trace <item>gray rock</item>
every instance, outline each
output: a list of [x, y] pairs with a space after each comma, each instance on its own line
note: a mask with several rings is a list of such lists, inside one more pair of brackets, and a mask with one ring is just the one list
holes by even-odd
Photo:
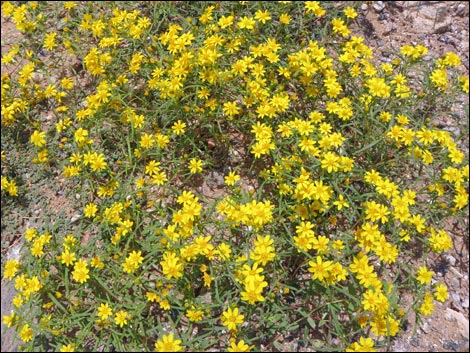
[[459, 346], [456, 342], [451, 341], [447, 341], [443, 343], [443, 348], [449, 350], [453, 351], [457, 351]]
[[396, 25], [392, 22], [388, 22], [385, 27], [385, 28], [382, 33], [385, 37], [386, 36], [396, 31]]
[[468, 7], [467, 7], [463, 4], [459, 4], [456, 9], [455, 14], [457, 16], [461, 17], [465, 17], [469, 15]]
[[382, 56], [380, 59], [381, 62], [389, 63], [392, 62], [392, 59], [387, 57]]
[[394, 352], [411, 352], [410, 347], [404, 340], [398, 339], [400, 340], [397, 340], [393, 343], [391, 351]]
[[456, 302], [459, 302], [460, 304], [460, 297], [458, 293], [452, 293], [452, 300]]
[[455, 136], [457, 138], [461, 137], [460, 136], [460, 129], [457, 127], [455, 127], [449, 126], [443, 129], [449, 132]]
[[417, 337], [413, 337], [415, 338], [410, 339], [410, 344], [415, 347], [418, 347], [420, 344], [420, 342], [418, 338]]
[[[1, 288], [1, 313], [2, 317], [8, 315], [10, 315], [13, 308], [12, 305], [12, 301], [15, 295], [16, 295], [16, 291], [13, 286], [11, 282], [2, 279]], [[8, 329], [6, 325], [4, 325], [2, 320], [1, 328], [2, 332], [1, 341], [1, 352], [14, 352], [18, 351], [18, 345], [22, 343], [15, 335], [15, 329], [12, 327]]]
[[435, 34], [439, 34], [443, 33], [448, 32], [451, 30], [451, 24], [450, 22], [446, 22], [441, 25], [436, 25], [434, 30], [433, 33]]
[[73, 216], [72, 217], [70, 221], [71, 223], [75, 223], [77, 221], [81, 218], [81, 215], [79, 214], [77, 214]]
[[385, 12], [383, 12], [379, 14], [379, 20], [382, 21], [388, 20], [390, 16], [390, 14]]
[[469, 298], [467, 297], [466, 299], [465, 297], [462, 301], [461, 299], [461, 304], [463, 308], [469, 308]]
[[445, 256], [447, 263], [451, 266], [455, 266], [456, 262], [455, 256], [454, 258], [453, 256], [449, 254]]
[[451, 281], [451, 286], [453, 290], [454, 288], [454, 290], [460, 287], [460, 280], [457, 278], [452, 278]]
[[384, 2], [382, 1], [378, 1], [373, 4], [373, 6], [374, 10], [378, 13], [379, 13], [384, 10], [385, 6]]
[[430, 55], [425, 55], [423, 58], [424, 61], [432, 61], [433, 59], [434, 58]]
[[468, 340], [469, 336], [469, 322], [462, 313], [449, 308], [447, 308], [446, 311], [445, 315], [445, 319], [451, 322], [456, 322], [457, 325], [455, 326], [456, 332], [464, 337]]
[[438, 41], [442, 42], [443, 43], [447, 43], [448, 39], [447, 35], [442, 35], [438, 37]]
[[451, 29], [451, 23], [452, 19], [448, 14], [447, 7], [445, 6], [438, 7], [434, 6], [429, 6], [425, 5], [420, 7], [417, 12], [415, 8], [410, 8], [406, 10], [407, 12], [405, 16], [410, 18], [413, 22], [412, 30], [417, 34], [422, 34], [427, 35], [431, 33], [441, 34], [446, 32]]

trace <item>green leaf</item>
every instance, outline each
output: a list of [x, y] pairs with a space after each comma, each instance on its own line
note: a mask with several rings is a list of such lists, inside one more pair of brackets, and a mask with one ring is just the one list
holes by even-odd
[[313, 328], [311, 329], [315, 329], [316, 328], [316, 324], [314, 320], [310, 317], [308, 317], [307, 320], [308, 324]]

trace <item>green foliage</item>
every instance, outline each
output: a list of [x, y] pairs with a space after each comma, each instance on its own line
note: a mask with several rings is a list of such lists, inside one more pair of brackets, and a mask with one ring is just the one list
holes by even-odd
[[[460, 58], [451, 52], [431, 64], [421, 60], [428, 50], [422, 45], [402, 47], [390, 64], [376, 64], [373, 52], [360, 37], [350, 33], [356, 13], [352, 7], [338, 8], [330, 2], [279, 2], [30, 2], [18, 6], [3, 1], [2, 12], [23, 33], [23, 40], [1, 58], [9, 73], [2, 74], [2, 219], [7, 218], [7, 229], [17, 226], [9, 215], [18, 211], [26, 217], [24, 200], [34, 201], [46, 211], [24, 231], [22, 259], [5, 262], [3, 276], [13, 282], [18, 293], [14, 300], [15, 312], [3, 319], [25, 343], [24, 350], [141, 351], [213, 350], [287, 350], [296, 345], [322, 350], [365, 350], [388, 345], [412, 310], [419, 317], [432, 313], [434, 302], [447, 300], [447, 290], [427, 267], [429, 257], [451, 249], [452, 240], [443, 227], [448, 218], [461, 220], [468, 216], [468, 159], [452, 135], [431, 123], [449, 110], [468, 88], [468, 78], [459, 74]], [[68, 201], [51, 209], [46, 189]], [[400, 300], [406, 292], [414, 298], [411, 305]]]

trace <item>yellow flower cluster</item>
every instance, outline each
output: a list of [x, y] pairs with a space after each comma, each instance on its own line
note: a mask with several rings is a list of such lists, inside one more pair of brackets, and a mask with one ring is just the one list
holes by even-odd
[[[328, 320], [327, 310], [346, 312], [369, 336], [348, 343], [346, 330], [339, 336], [346, 351], [372, 350], [384, 338], [397, 335], [403, 314], [398, 299], [402, 289], [385, 276], [400, 268], [414, 242], [423, 243], [423, 251], [439, 253], [451, 249], [452, 239], [433, 212], [447, 216], [462, 215], [468, 203], [469, 170], [465, 156], [449, 133], [429, 124], [432, 118], [420, 116], [430, 103], [438, 106], [442, 97], [456, 93], [454, 87], [468, 93], [468, 78], [455, 74], [462, 60], [454, 53], [447, 53], [430, 66], [419, 85], [411, 73], [428, 51], [423, 45], [404, 45], [390, 64], [374, 65], [372, 49], [349, 26], [358, 14], [352, 5], [335, 12], [327, 11], [331, 4], [317, 2], [241, 2], [208, 5], [204, 3], [104, 3], [96, 7], [77, 2], [60, 3], [62, 20], [56, 28], [43, 31], [46, 22], [40, 12], [52, 6], [48, 3], [2, 4], [2, 13], [47, 51], [47, 56], [15, 45], [2, 58], [2, 65], [17, 65], [15, 74], [2, 74], [2, 128], [10, 139], [18, 127], [25, 127], [26, 145], [34, 151], [31, 162], [77, 192], [71, 205], [79, 210], [69, 223], [55, 217], [46, 230], [28, 228], [24, 234], [30, 262], [10, 260], [5, 263], [4, 278], [13, 281], [18, 294], [13, 301], [16, 310], [3, 321], [16, 328], [22, 340], [30, 343], [35, 335], [53, 334], [61, 351], [87, 350], [85, 339], [71, 342], [71, 333], [96, 337], [96, 347], [107, 347], [119, 329], [122, 347], [136, 351], [154, 344], [157, 351], [224, 348], [230, 351], [249, 351], [264, 338], [246, 335], [248, 329], [296, 330], [297, 314], [318, 300], [307, 319], [316, 335], [314, 316]], [[447, 300], [447, 287], [432, 280], [434, 273], [424, 265], [407, 273], [418, 288], [416, 314], [430, 315], [435, 301]], [[1, 188], [11, 196], [26, 193], [35, 186], [18, 179], [13, 153], [3, 154]], [[28, 302], [39, 301], [41, 310], [31, 322], [25, 313]], [[64, 63], [58, 79], [43, 80], [46, 71], [55, 72]], [[81, 63], [69, 68], [64, 55], [81, 58]], [[345, 286], [359, 294], [350, 302]], [[410, 180], [419, 171], [423, 186]], [[322, 31], [321, 41], [306, 35]], [[327, 324], [333, 331], [342, 319], [336, 316], [334, 325]], [[136, 341], [145, 332], [145, 347]], [[199, 335], [205, 329], [220, 336]], [[222, 327], [213, 326], [220, 318]]]
[[5, 176], [2, 175], [1, 178], [1, 190], [5, 190], [10, 196], [18, 196], [18, 189], [15, 180], [11, 179], [9, 179]]
[[232, 200], [226, 199], [219, 203], [217, 207], [219, 213], [227, 217], [227, 220], [236, 224], [241, 223], [256, 229], [260, 229], [272, 220], [274, 205], [269, 200], [265, 201], [260, 201], [252, 200], [251, 202], [244, 204], [234, 204]]

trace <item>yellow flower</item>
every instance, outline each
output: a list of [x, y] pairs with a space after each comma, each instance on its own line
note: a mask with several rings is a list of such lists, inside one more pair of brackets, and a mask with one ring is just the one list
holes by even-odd
[[271, 18], [269, 13], [267, 10], [263, 11], [261, 10], [257, 10], [255, 14], [255, 19], [262, 23], [263, 24], [267, 22], [265, 21], [271, 20]]
[[376, 352], [376, 349], [373, 348], [374, 344], [373, 340], [369, 337], [368, 338], [360, 337], [359, 343], [355, 342], [349, 346], [346, 350], [346, 352]]
[[15, 325], [16, 318], [16, 314], [14, 312], [10, 312], [12, 313], [8, 316], [9, 315], [4, 315], [3, 318], [3, 323], [9, 328], [14, 325]]
[[176, 340], [174, 339], [174, 335], [175, 334], [171, 333], [167, 335], [163, 335], [162, 338], [155, 343], [155, 348], [157, 352], [179, 352], [183, 350], [183, 347], [181, 347], [181, 340]]
[[309, 267], [308, 271], [312, 273], [312, 278], [313, 280], [317, 279], [321, 281], [328, 277], [329, 272], [332, 265], [332, 261], [323, 261], [322, 257], [321, 256], [317, 256], [315, 261], [309, 261]]
[[8, 279], [12, 279], [15, 275], [19, 267], [20, 263], [16, 260], [8, 260], [5, 265], [4, 274], [4, 278]]
[[243, 341], [245, 340], [241, 340], [237, 343], [236, 344], [234, 339], [231, 343], [231, 346], [227, 348], [227, 351], [230, 352], [249, 352], [253, 346], [249, 346]]
[[234, 16], [224, 16], [220, 18], [218, 22], [218, 25], [223, 29], [227, 27], [228, 27], [233, 24], [234, 20]]
[[440, 89], [444, 91], [446, 90], [448, 84], [447, 73], [445, 70], [440, 69], [436, 69], [431, 73], [430, 78], [433, 84]]
[[251, 30], [254, 29], [256, 22], [253, 18], [245, 16], [243, 17], [242, 17], [238, 23], [238, 27], [241, 29], [247, 29]]
[[31, 143], [38, 147], [43, 147], [46, 143], [45, 132], [40, 132], [36, 130], [35, 130], [31, 136], [30, 139]]
[[340, 161], [339, 156], [332, 152], [328, 152], [324, 154], [323, 153], [323, 158], [321, 160], [321, 167], [322, 169], [326, 169], [328, 173], [330, 173], [338, 171], [340, 165]]
[[82, 128], [79, 128], [75, 131], [74, 136], [74, 140], [81, 146], [86, 143], [88, 142], [88, 132], [87, 130]]
[[223, 106], [223, 112], [230, 118], [232, 118], [240, 112], [240, 108], [238, 107], [236, 102], [225, 102]]
[[341, 19], [336, 18], [331, 21], [333, 30], [333, 33], [338, 33], [342, 35], [343, 37], [347, 37], [350, 33], [350, 31], [347, 27], [342, 19]]
[[116, 324], [120, 326], [121, 328], [128, 323], [127, 319], [128, 315], [126, 311], [122, 310], [115, 314], [115, 318], [114, 319]]
[[383, 98], [386, 98], [390, 96], [390, 87], [386, 84], [384, 79], [375, 77], [370, 79], [366, 82], [366, 86], [368, 87], [370, 95]]
[[107, 164], [107, 163], [103, 154], [99, 154], [95, 152], [92, 153], [92, 154], [88, 156], [89, 158], [89, 162], [90, 168], [94, 171], [100, 171], [106, 168]]
[[462, 76], [460, 79], [461, 87], [462, 91], [463, 91], [468, 94], [469, 92], [469, 78], [467, 77]]
[[98, 209], [96, 204], [92, 203], [88, 203], [85, 207], [84, 209], [84, 213], [85, 217], [89, 218], [93, 218], [95, 216]]
[[124, 271], [128, 273], [132, 273], [137, 269], [138, 269], [140, 265], [144, 259], [141, 255], [141, 251], [135, 252], [137, 251], [132, 251], [126, 259], [124, 263], [122, 265], [124, 269]]
[[44, 41], [44, 47], [48, 50], [52, 50], [57, 44], [55, 43], [55, 39], [57, 35], [57, 33], [55, 32], [51, 32], [46, 35]]
[[344, 9], [344, 14], [345, 14], [347, 18], [354, 19], [356, 16], [357, 18], [357, 13], [354, 9], [354, 8], [348, 6], [348, 7]]
[[242, 324], [244, 319], [244, 315], [239, 314], [239, 310], [236, 306], [235, 308], [229, 308], [225, 311], [222, 314], [221, 321], [222, 319], [222, 324], [227, 327], [230, 331], [236, 331], [237, 329], [237, 325], [238, 325]]
[[142, 135], [139, 143], [141, 148], [146, 149], [151, 148], [154, 144], [155, 142], [154, 135], [152, 134], [143, 133]]
[[165, 252], [163, 255], [163, 260], [159, 263], [162, 267], [163, 274], [169, 279], [173, 278], [178, 278], [182, 277], [183, 266], [181, 262], [180, 263], [180, 258], [173, 252]]
[[447, 300], [448, 299], [448, 295], [447, 288], [446, 286], [442, 284], [438, 284], [435, 289], [434, 296], [435, 299], [441, 302], [443, 302]]
[[240, 180], [240, 176], [238, 175], [234, 172], [230, 172], [226, 177], [225, 175], [225, 184], [229, 186], [234, 186], [236, 181]]
[[337, 201], [334, 201], [333, 204], [338, 208], [336, 209], [341, 210], [343, 207], [348, 208], [349, 208], [349, 204], [345, 201], [343, 195], [340, 194]]
[[185, 123], [180, 120], [179, 120], [173, 124], [172, 129], [175, 134], [178, 135], [184, 134], [186, 126], [186, 123]]
[[75, 253], [71, 253], [67, 250], [64, 250], [61, 255], [61, 263], [66, 264], [64, 265], [70, 266], [74, 263], [76, 259], [75, 257]]
[[433, 313], [434, 309], [433, 297], [432, 296], [430, 293], [426, 292], [424, 298], [424, 300], [422, 304], [419, 309], [419, 312], [424, 315], [429, 315]]
[[425, 266], [421, 266], [419, 269], [417, 276], [417, 280], [422, 284], [427, 284], [431, 283], [432, 277], [434, 273], [433, 271], [429, 271]]
[[284, 13], [280, 15], [279, 19], [280, 23], [287, 25], [290, 23], [291, 17], [290, 15]]
[[112, 310], [109, 306], [108, 303], [102, 303], [98, 308], [98, 314], [97, 314], [102, 320], [106, 320], [108, 317], [112, 316]]
[[73, 279], [79, 283], [83, 283], [86, 282], [89, 277], [89, 271], [87, 263], [85, 260], [80, 259], [76, 262], [74, 266], [74, 270], [72, 273]]
[[198, 322], [202, 320], [204, 312], [203, 310], [196, 310], [193, 305], [192, 308], [187, 310], [186, 313], [187, 318], [188, 316], [189, 321], [194, 322]]
[[28, 342], [32, 340], [33, 336], [33, 331], [29, 326], [28, 324], [25, 324], [22, 328], [20, 332], [20, 337], [24, 342]]
[[23, 303], [23, 298], [21, 294], [17, 294], [13, 299], [12, 301], [13, 305], [17, 308], [20, 308]]
[[194, 158], [190, 160], [188, 168], [189, 168], [191, 174], [196, 174], [202, 172], [202, 167], [203, 161], [195, 158]]
[[62, 345], [60, 348], [60, 352], [75, 352], [75, 349], [73, 344], [68, 344], [66, 345]]

